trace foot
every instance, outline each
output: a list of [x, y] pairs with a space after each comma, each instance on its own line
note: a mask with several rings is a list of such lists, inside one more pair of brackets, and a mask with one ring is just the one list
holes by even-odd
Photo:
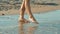
[[19, 22], [23, 23], [21, 24], [28, 23], [29, 23], [29, 21], [23, 18], [24, 19], [20, 19]]
[[39, 24], [35, 19], [36, 18], [30, 18], [28, 19], [34, 23]]

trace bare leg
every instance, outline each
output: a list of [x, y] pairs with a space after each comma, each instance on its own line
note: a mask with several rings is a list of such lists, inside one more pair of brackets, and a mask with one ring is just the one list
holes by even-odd
[[19, 22], [28, 23], [30, 21], [28, 21], [24, 18], [25, 6], [25, 0], [23, 0], [21, 7], [20, 12]]
[[29, 16], [29, 19], [33, 22], [37, 24], [38, 24], [38, 23], [32, 14], [30, 6], [30, 0], [25, 0], [25, 7]]
[[20, 10], [20, 18], [23, 19], [24, 18], [25, 6], [25, 1], [23, 0]]

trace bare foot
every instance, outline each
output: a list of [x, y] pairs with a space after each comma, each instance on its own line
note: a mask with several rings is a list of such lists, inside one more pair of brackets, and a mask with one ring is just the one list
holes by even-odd
[[39, 24], [35, 19], [36, 18], [30, 18], [28, 19], [34, 23]]
[[24, 24], [25, 23], [29, 23], [29, 21], [23, 18], [24, 19], [21, 19], [18, 21]]

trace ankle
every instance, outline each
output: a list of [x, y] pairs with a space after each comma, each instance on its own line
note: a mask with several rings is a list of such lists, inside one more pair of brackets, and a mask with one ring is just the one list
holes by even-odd
[[35, 21], [37, 20], [33, 17], [28, 18], [34, 21]]
[[19, 19], [24, 19], [24, 16], [20, 16]]

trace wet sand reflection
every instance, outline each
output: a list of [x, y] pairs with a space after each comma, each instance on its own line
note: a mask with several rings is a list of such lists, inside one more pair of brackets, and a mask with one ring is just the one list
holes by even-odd
[[23, 22], [19, 22], [19, 34], [24, 34], [24, 27]]
[[[30, 26], [26, 29], [27, 31], [26, 33], [25, 30], [24, 25], [21, 21], [19, 24], [19, 34], [34, 34], [35, 30], [36, 32], [37, 26]], [[28, 25], [27, 24], [27, 26], [28, 26]]]
[[32, 26], [34, 27], [31, 26], [29, 27], [28, 28], [27, 34], [34, 34], [35, 30], [36, 32], [37, 26]]

